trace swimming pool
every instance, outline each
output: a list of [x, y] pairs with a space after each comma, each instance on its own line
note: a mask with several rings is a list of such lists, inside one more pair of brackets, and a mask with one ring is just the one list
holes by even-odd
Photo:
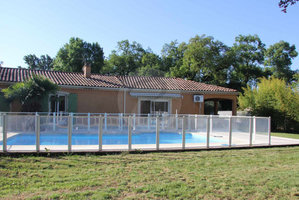
[[[67, 134], [47, 133], [42, 133], [40, 136], [40, 145], [68, 145], [68, 139]], [[36, 135], [33, 133], [20, 133], [7, 139], [7, 145], [36, 145]], [[98, 134], [74, 133], [76, 134], [72, 134], [72, 145], [97, 145], [99, 140], [98, 139]], [[103, 145], [121, 145], [128, 144], [128, 134], [103, 134], [102, 141]], [[132, 133], [132, 144], [156, 144], [156, 133], [152, 132], [146, 133]], [[160, 132], [160, 144], [171, 144], [182, 143], [182, 135], [179, 133], [171, 132]], [[186, 143], [206, 143], [206, 137], [204, 136], [188, 133], [186, 133]], [[210, 137], [210, 143], [224, 143], [225, 141], [221, 139], [217, 138]], [[3, 145], [1, 140], [0, 145]]]

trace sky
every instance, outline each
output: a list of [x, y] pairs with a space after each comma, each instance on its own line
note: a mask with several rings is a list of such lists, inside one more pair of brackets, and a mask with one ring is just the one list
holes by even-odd
[[[127, 39], [142, 44], [145, 49], [149, 47], [156, 53], [160, 54], [163, 45], [172, 41], [187, 42], [192, 37], [203, 34], [213, 37], [229, 46], [233, 45], [235, 37], [239, 35], [257, 34], [266, 45], [266, 47], [283, 40], [295, 45], [299, 52], [299, 3], [288, 8], [286, 15], [278, 6], [278, 0], [195, 0], [75, 0], [0, 0], [0, 59], [5, 67], [15, 67], [19, 66], [26, 67], [23, 57], [29, 54], [34, 54], [38, 56], [47, 54], [54, 58], [59, 49], [73, 37], [78, 37], [88, 42], [98, 42], [103, 49], [106, 57], [116, 48], [118, 41]], [[293, 60], [292, 70], [299, 69], [299, 56]]]

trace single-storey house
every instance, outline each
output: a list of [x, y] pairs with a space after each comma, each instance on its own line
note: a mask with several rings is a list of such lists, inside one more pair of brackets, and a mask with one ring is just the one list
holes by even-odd
[[[11, 68], [0, 67], [0, 90], [18, 82], [22, 82], [31, 77], [33, 74], [45, 76], [58, 85], [60, 89], [56, 94], [51, 95], [46, 99], [41, 100], [42, 104], [42, 110], [45, 112], [67, 112], [90, 113], [122, 113], [151, 114], [159, 113], [180, 114], [216, 114], [221, 110], [231, 111], [234, 116], [236, 113], [238, 91], [232, 89], [178, 78], [156, 77], [122, 76], [112, 76], [97, 74], [91, 74], [91, 66], [83, 66], [83, 73], [78, 73], [38, 70]], [[6, 103], [2, 93], [0, 96], [0, 111], [20, 112], [20, 104], [14, 102], [10, 104]]]

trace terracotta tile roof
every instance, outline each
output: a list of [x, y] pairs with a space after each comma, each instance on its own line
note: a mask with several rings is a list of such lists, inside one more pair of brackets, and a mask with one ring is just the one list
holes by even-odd
[[24, 81], [32, 76], [33, 74], [45, 76], [51, 80], [55, 83], [61, 86], [65, 85], [70, 86], [94, 87], [115, 88], [147, 89], [158, 90], [172, 90], [195, 91], [220, 92], [237, 92], [236, 90], [228, 88], [196, 82], [179, 78], [155, 77], [122, 76], [109, 76], [97, 74], [92, 74], [90, 78], [84, 78], [83, 73], [63, 72], [53, 71], [35, 70], [12, 68], [8, 68], [0, 67], [0, 82], [20, 82]]

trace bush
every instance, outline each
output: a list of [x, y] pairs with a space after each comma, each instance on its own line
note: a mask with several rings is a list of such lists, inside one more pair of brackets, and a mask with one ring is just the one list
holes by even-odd
[[41, 100], [45, 97], [50, 93], [54, 93], [58, 90], [58, 86], [50, 80], [44, 77], [40, 76], [33, 76], [32, 78], [22, 83], [17, 83], [7, 88], [2, 90], [6, 99], [11, 102], [15, 100], [19, 100], [21, 103], [23, 112], [40, 112], [41, 110]]
[[275, 78], [265, 79], [267, 78], [261, 78], [260, 81], [255, 88], [251, 88], [248, 86], [244, 89], [244, 93], [238, 97], [240, 107], [242, 110], [249, 109], [252, 115], [261, 116], [270, 116], [272, 120], [271, 119], [272, 130], [278, 130], [288, 132], [294, 132], [299, 129], [299, 94], [298, 87], [294, 87], [287, 85], [285, 81]]

